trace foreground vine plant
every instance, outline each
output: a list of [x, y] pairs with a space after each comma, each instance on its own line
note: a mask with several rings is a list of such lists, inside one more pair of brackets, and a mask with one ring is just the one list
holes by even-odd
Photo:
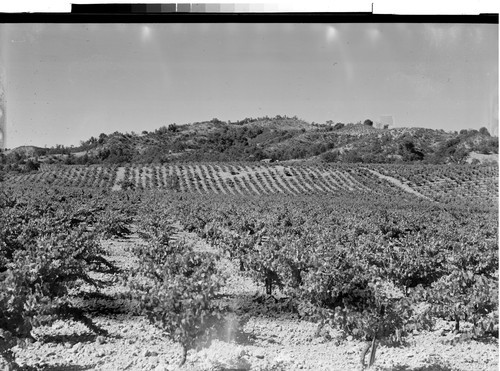
[[223, 282], [216, 269], [216, 256], [211, 253], [196, 251], [182, 240], [175, 239], [175, 230], [166, 218], [161, 218], [150, 209], [140, 223], [140, 233], [149, 243], [145, 246], [137, 247], [134, 251], [142, 263], [137, 276], [131, 279], [129, 283], [133, 297], [137, 303], [140, 313], [144, 314], [153, 324], [157, 326], [172, 340], [180, 344], [182, 348], [180, 367], [186, 362], [188, 351], [208, 342], [218, 322], [222, 317], [225, 309], [215, 302], [214, 298], [219, 291]]
[[[114, 266], [107, 261], [99, 243], [100, 236], [114, 232], [106, 227], [114, 223], [113, 215], [108, 214], [104, 217], [102, 213], [106, 208], [106, 202], [98, 192], [41, 187], [37, 189], [9, 189], [0, 196], [0, 352], [13, 368], [17, 367], [10, 349], [17, 344], [22, 345], [29, 341], [35, 341], [33, 330], [42, 325], [49, 325], [58, 319], [79, 321], [96, 334], [106, 334], [106, 331], [95, 325], [82, 309], [74, 306], [71, 299], [71, 292], [77, 292], [80, 285], [85, 282], [96, 287], [100, 285], [89, 276], [90, 270], [115, 270]], [[105, 218], [109, 224], [101, 223], [101, 218]]]

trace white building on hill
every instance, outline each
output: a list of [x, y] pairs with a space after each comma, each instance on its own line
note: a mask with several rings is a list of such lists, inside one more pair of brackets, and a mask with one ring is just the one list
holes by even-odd
[[378, 121], [376, 122], [375, 127], [382, 129], [387, 125], [389, 129], [390, 128], [394, 127], [395, 120], [393, 115], [381, 115]]

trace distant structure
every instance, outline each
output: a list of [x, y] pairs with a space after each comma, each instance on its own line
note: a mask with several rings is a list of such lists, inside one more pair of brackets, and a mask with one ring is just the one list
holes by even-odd
[[390, 128], [394, 126], [394, 122], [395, 122], [393, 115], [381, 115], [379, 119], [376, 123], [376, 127], [382, 129], [387, 126], [387, 128]]
[[3, 76], [0, 76], [0, 151], [4, 151], [6, 147], [6, 102], [5, 91], [3, 87], [3, 83], [1, 77]]

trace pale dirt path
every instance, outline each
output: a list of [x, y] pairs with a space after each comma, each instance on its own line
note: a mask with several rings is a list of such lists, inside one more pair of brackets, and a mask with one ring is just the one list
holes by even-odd
[[125, 167], [118, 167], [116, 171], [116, 177], [115, 182], [112, 187], [112, 191], [116, 191], [121, 190], [121, 185], [120, 187], [119, 182], [123, 181], [125, 174]]
[[407, 185], [403, 184], [402, 182], [395, 178], [388, 176], [382, 174], [374, 170], [373, 170], [366, 168], [365, 169], [382, 179], [388, 181], [397, 186], [406, 192], [410, 193], [418, 197], [420, 197], [429, 200], [433, 201], [432, 200], [424, 195], [416, 191]]

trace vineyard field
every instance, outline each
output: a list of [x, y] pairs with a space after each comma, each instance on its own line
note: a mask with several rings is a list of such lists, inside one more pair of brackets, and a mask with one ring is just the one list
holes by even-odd
[[280, 163], [206, 163], [150, 165], [100, 166], [64, 166], [11, 176], [0, 184], [0, 368], [36, 370], [54, 369], [137, 370], [260, 370], [399, 370], [492, 371], [498, 369], [498, 167], [494, 165], [441, 166], [437, 165], [287, 165]]
[[152, 165], [130, 165], [119, 167], [87, 166], [63, 166], [53, 169], [12, 176], [5, 183], [10, 184], [42, 184], [58, 186], [120, 190], [130, 188], [141, 190], [165, 190], [196, 194], [261, 195], [279, 194], [298, 195], [344, 194], [349, 192], [394, 195], [403, 195], [443, 202], [448, 202], [455, 199], [474, 199], [492, 202], [498, 198], [498, 165], [483, 166], [461, 165], [454, 166], [439, 165], [305, 165], [258, 164], [252, 163], [186, 163], [184, 164]]

